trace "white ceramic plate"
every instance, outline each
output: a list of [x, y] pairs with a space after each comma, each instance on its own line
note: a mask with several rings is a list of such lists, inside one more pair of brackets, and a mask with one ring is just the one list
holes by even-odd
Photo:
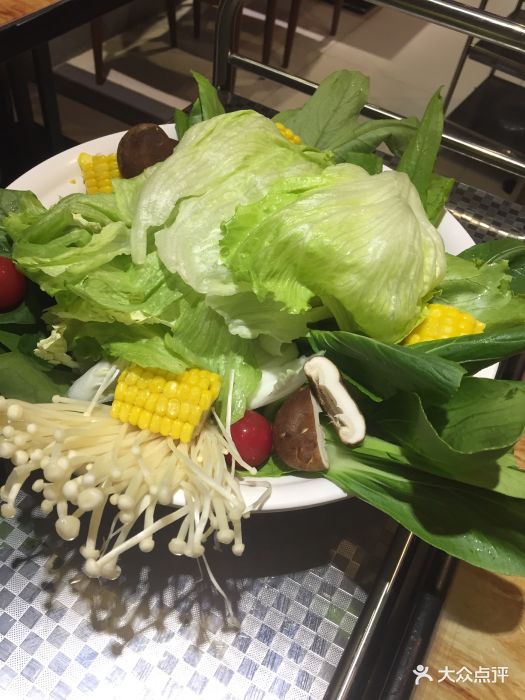
[[[85, 191], [77, 159], [79, 154], [84, 151], [93, 154], [107, 154], [116, 152], [118, 142], [125, 132], [121, 132], [99, 138], [67, 150], [41, 163], [10, 184], [10, 189], [29, 190], [35, 193], [44, 205], [48, 207], [54, 204], [59, 198], [72, 193]], [[273, 491], [261, 510], [268, 511], [290, 510], [325, 504], [346, 498], [347, 494], [326, 479], [311, 479], [291, 476], [270, 479]], [[456, 254], [473, 245], [473, 240], [462, 226], [448, 211], [444, 217], [439, 229], [448, 252]], [[253, 503], [263, 492], [261, 488], [242, 485], [242, 489], [247, 503]], [[163, 127], [170, 137], [176, 137], [173, 126], [168, 125]], [[495, 368], [488, 368], [483, 372], [483, 376], [494, 377]]]

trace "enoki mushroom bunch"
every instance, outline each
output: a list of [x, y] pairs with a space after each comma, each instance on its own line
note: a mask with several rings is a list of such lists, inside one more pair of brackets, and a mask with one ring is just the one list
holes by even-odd
[[[118, 556], [137, 544], [144, 553], [153, 550], [155, 533], [171, 524], [179, 527], [168, 544], [172, 554], [198, 557], [204, 554], [204, 542], [213, 533], [219, 543], [231, 544], [233, 553], [240, 555], [244, 549], [241, 530], [241, 518], [249, 515], [235, 473], [235, 461], [228, 467], [225, 456], [232, 448], [228, 433], [220, 421], [209, 419], [192, 443], [186, 444], [120, 422], [111, 417], [110, 407], [58, 397], [48, 404], [34, 404], [0, 397], [0, 457], [10, 459], [14, 467], [0, 492], [2, 516], [9, 518], [15, 516], [15, 501], [20, 489], [33, 472], [42, 471], [43, 477], [35, 480], [32, 489], [43, 494], [42, 510], [49, 514], [56, 510], [56, 532], [65, 540], [73, 540], [79, 535], [81, 515], [89, 514], [89, 526], [86, 540], [80, 551], [86, 560], [84, 569], [87, 576], [113, 579], [119, 576]], [[110, 532], [101, 538], [100, 527], [104, 510], [112, 506], [117, 512]], [[156, 506], [172, 506], [177, 501], [184, 504], [161, 517], [155, 518]], [[142, 531], [130, 536], [132, 527], [142, 520]]]

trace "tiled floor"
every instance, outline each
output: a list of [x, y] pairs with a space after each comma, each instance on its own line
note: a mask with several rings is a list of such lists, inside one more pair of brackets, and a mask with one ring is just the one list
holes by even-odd
[[[365, 17], [343, 10], [336, 38], [328, 35], [333, 7], [323, 0], [303, 0], [289, 71], [317, 82], [337, 68], [343, 67], [360, 70], [370, 77], [369, 102], [399, 113], [421, 115], [431, 94], [440, 86], [447, 90], [460, 56], [465, 39], [463, 35], [388, 8], [376, 8]], [[134, 105], [147, 98], [149, 106], [158, 107], [160, 119], [175, 106], [183, 106], [196, 97], [190, 70], [196, 70], [211, 77], [216, 8], [203, 2], [201, 38], [194, 39], [190, 0], [183, 0], [177, 9], [178, 48], [170, 48], [166, 15], [162, 14], [106, 41], [104, 47], [106, 65], [109, 71], [106, 83], [98, 91], [97, 111], [66, 99], [60, 100], [65, 134], [79, 142], [128, 127], [121, 114], [104, 114], [100, 104], [116, 90], [124, 88]], [[293, 107], [304, 103], [304, 95], [243, 71], [238, 71], [235, 92], [276, 109]], [[441, 164], [442, 171], [466, 182], [505, 196], [509, 178], [495, 171], [469, 165], [456, 158], [444, 157]], [[246, 4], [243, 17], [240, 52], [250, 57], [261, 58], [265, 0], [254, 0]], [[488, 76], [489, 68], [467, 60], [449, 108], [449, 113]], [[69, 72], [69, 78], [81, 76], [84, 83], [94, 89], [92, 53], [89, 49], [70, 59], [67, 66], [58, 67], [58, 73]], [[282, 56], [289, 3], [281, 3], [275, 29], [271, 63], [279, 66]], [[514, 8], [515, 0], [490, 0], [488, 9], [503, 15]], [[511, 198], [516, 198], [520, 187], [516, 187]], [[466, 2], [477, 7], [476, 0]]]

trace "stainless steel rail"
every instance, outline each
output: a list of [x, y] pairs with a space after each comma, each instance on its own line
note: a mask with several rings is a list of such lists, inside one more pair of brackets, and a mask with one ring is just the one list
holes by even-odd
[[[515, 22], [454, 2], [442, 0], [372, 0], [375, 4], [392, 7], [441, 25], [460, 31], [473, 37], [483, 38], [493, 43], [515, 49], [525, 54], [525, 27]], [[318, 86], [312, 82], [232, 52], [234, 17], [241, 10], [242, 0], [221, 0], [218, 10], [214, 51], [213, 82], [220, 90], [231, 92], [234, 67], [247, 70], [308, 94], [312, 94]], [[442, 142], [444, 148], [518, 176], [525, 177], [525, 162], [516, 157], [510, 149], [497, 150], [451, 133], [445, 130]], [[361, 114], [369, 118], [401, 118], [401, 116], [372, 105], [366, 105]]]
[[525, 53], [525, 26], [489, 12], [467, 6], [463, 4], [449, 0], [370, 0], [377, 5], [391, 7], [448, 28], [457, 30], [474, 37], [486, 39], [496, 44]]

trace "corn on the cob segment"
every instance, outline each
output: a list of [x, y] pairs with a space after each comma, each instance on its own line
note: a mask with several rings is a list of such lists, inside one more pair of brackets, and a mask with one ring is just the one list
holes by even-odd
[[91, 194], [98, 193], [112, 193], [112, 185], [111, 180], [114, 178], [119, 178], [120, 174], [117, 162], [116, 154], [102, 155], [93, 155], [82, 152], [78, 158], [78, 163], [81, 170], [87, 193]]
[[301, 144], [301, 138], [296, 134], [289, 128], [288, 128], [283, 124], [279, 122], [276, 122], [275, 125], [282, 135], [288, 140], [292, 143], [297, 144]]
[[199, 427], [219, 393], [221, 384], [220, 376], [207, 370], [192, 368], [180, 374], [175, 374], [160, 370], [145, 369], [133, 364], [122, 372], [118, 380], [111, 412], [114, 418], [125, 423], [187, 443], [191, 440], [195, 429]]
[[441, 304], [430, 304], [426, 306], [428, 312], [426, 317], [403, 341], [404, 346], [426, 341], [443, 339], [465, 335], [482, 333], [485, 328], [485, 324], [476, 319], [474, 316], [453, 306]]

